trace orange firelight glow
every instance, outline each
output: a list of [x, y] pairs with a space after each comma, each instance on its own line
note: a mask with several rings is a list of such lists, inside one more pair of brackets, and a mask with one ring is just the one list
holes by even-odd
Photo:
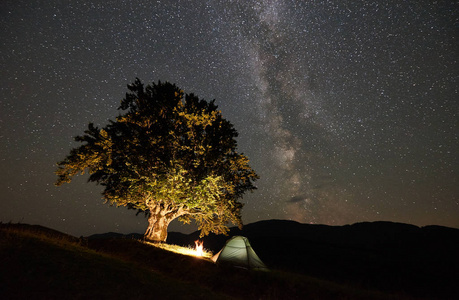
[[203, 256], [203, 242], [198, 240], [195, 241], [196, 249], [196, 255], [199, 256]]
[[173, 245], [165, 243], [153, 243], [146, 241], [141, 241], [144, 243], [164, 250], [173, 252], [178, 254], [192, 256], [202, 258], [206, 258], [210, 259], [213, 255], [213, 253], [204, 249], [203, 246], [203, 242], [199, 242], [201, 251], [200, 249], [200, 252], [197, 247], [198, 245], [196, 242], [194, 248], [191, 244], [187, 247], [177, 246], [179, 245]]

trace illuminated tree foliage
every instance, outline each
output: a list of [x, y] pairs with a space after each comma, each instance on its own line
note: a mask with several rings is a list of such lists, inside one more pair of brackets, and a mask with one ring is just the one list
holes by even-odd
[[219, 234], [228, 232], [228, 222], [242, 226], [240, 211], [243, 206], [239, 201], [245, 192], [256, 189], [253, 184], [257, 177], [246, 156], [237, 153], [236, 131], [231, 123], [223, 118], [214, 101], [206, 102], [191, 94], [185, 94], [173, 84], [160, 82], [145, 86], [137, 79], [132, 85], [128, 85], [129, 92], [122, 101], [119, 110], [125, 112], [100, 130], [91, 123], [83, 136], [77, 136], [75, 140], [84, 144], [71, 150], [70, 154], [58, 164], [56, 186], [70, 181], [74, 175], [89, 173], [89, 181], [98, 183], [104, 187], [103, 196], [109, 204], [145, 211], [149, 219], [149, 225], [144, 238], [154, 241], [165, 241], [167, 236], [167, 228], [170, 222], [177, 218], [186, 224], [195, 219], [202, 236], [212, 232]]

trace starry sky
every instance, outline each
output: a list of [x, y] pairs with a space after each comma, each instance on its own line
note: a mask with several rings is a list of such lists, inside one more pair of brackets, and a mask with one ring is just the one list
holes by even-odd
[[[102, 127], [118, 115], [117, 109], [130, 83], [138, 76], [144, 82], [168, 81], [207, 100], [215, 99], [225, 118], [231, 121], [239, 133], [237, 149], [247, 155], [260, 178], [256, 183], [258, 190], [244, 197], [243, 223], [269, 219], [289, 219], [305, 223], [337, 225], [382, 220], [424, 225], [433, 224], [459, 228], [459, 173], [458, 20], [459, 4], [455, 1], [408, 0], [352, 1], [348, 0], [288, 1], [217, 0], [191, 1], [112, 0], [108, 1], [37, 1], [5, 0], [0, 2], [1, 53], [0, 146], [0, 221], [39, 224], [78, 236], [110, 231], [125, 233], [146, 231], [147, 220], [133, 211], [103, 204], [100, 186], [86, 182], [87, 177], [81, 176], [61, 187], [54, 187], [56, 162], [61, 160], [77, 145], [72, 138], [83, 133], [90, 121]], [[187, 232], [195, 230], [193, 226], [182, 226], [175, 220], [168, 230]]]

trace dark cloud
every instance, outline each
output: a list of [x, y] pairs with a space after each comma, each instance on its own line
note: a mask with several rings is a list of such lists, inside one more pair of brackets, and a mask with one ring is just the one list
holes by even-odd
[[291, 198], [286, 201], [286, 202], [293, 203], [300, 202], [305, 200], [305, 196], [295, 196]]

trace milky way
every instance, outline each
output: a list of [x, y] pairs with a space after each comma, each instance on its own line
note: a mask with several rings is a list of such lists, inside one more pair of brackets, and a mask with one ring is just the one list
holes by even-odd
[[[457, 34], [458, 4], [451, 1], [262, 1], [114, 1], [74, 1], [64, 4], [59, 1], [4, 1], [0, 4], [2, 44], [0, 61], [2, 65], [1, 132], [0, 221], [37, 223], [77, 235], [108, 231], [141, 232], [146, 228], [146, 221], [134, 212], [104, 205], [100, 197], [100, 187], [85, 183], [86, 178], [80, 178], [61, 188], [53, 187], [55, 163], [63, 158], [75, 144], [72, 137], [81, 134], [90, 121], [102, 126], [118, 114], [117, 108], [129, 84], [137, 77], [144, 81], [169, 81], [208, 100], [215, 99], [225, 117], [234, 124], [239, 133], [239, 150], [247, 155], [261, 179], [257, 181], [258, 190], [244, 197], [243, 223], [274, 218], [335, 225], [364, 221], [387, 220], [421, 225], [434, 224], [459, 227], [458, 99]], [[172, 230], [194, 230], [173, 224]]]

